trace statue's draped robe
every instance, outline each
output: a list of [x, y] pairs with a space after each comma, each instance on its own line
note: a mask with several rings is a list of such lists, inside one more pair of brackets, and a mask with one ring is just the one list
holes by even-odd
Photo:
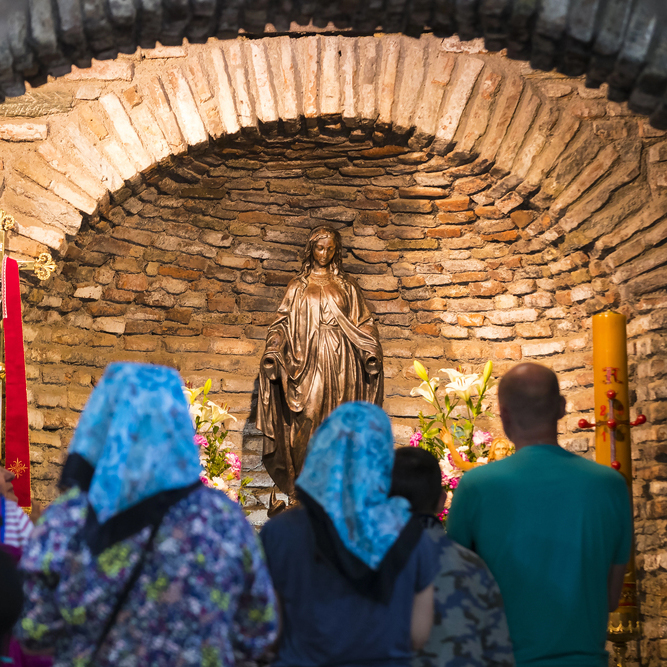
[[[327, 280], [320, 277], [295, 278], [289, 284], [275, 320], [269, 328], [264, 358], [273, 358], [278, 374], [276, 381], [270, 380], [262, 363], [259, 379], [258, 427], [264, 434], [263, 463], [280, 490], [293, 497], [295, 478], [302, 468], [309, 439], [324, 418], [339, 405], [348, 401], [363, 400], [382, 406], [383, 386], [382, 352], [376, 327], [357, 282], [348, 277], [330, 275]], [[366, 370], [366, 361], [377, 359], [379, 372], [371, 375]]]

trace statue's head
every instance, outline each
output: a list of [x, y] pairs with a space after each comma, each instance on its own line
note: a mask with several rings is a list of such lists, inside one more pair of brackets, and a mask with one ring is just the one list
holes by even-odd
[[[303, 277], [307, 277], [318, 260], [316, 254], [321, 258], [326, 256], [328, 260], [324, 260], [334, 275], [340, 274], [342, 270], [342, 242], [339, 232], [333, 228], [328, 226], [321, 226], [312, 230], [307, 241], [304, 254], [304, 259], [301, 271], [299, 275]], [[334, 252], [326, 252], [330, 247]]]
[[489, 453], [489, 461], [496, 461], [508, 457], [512, 452], [510, 442], [506, 438], [498, 437], [493, 440]]

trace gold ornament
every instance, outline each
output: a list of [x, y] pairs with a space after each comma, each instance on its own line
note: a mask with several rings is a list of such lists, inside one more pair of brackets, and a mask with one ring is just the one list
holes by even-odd
[[7, 466], [7, 470], [13, 473], [18, 480], [24, 472], [28, 469], [26, 465], [17, 458], [11, 465]]
[[10, 215], [1, 210], [0, 211], [0, 230], [5, 231], [5, 232], [14, 229], [16, 224], [15, 219]]

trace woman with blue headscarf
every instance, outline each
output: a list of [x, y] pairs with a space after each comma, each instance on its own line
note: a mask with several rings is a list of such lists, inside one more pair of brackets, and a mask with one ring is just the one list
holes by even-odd
[[389, 497], [394, 455], [390, 420], [381, 408], [366, 402], [350, 402], [336, 408], [320, 426], [310, 441], [303, 470], [296, 483], [301, 506], [278, 515], [266, 524], [261, 534], [269, 568], [282, 610], [283, 630], [274, 667], [311, 667], [329, 665], [340, 667], [409, 667], [413, 650], [427, 641], [433, 617], [433, 581], [438, 571], [437, 554], [405, 498]]
[[112, 666], [145, 667], [233, 665], [235, 652], [250, 658], [259, 656], [275, 637], [276, 623], [273, 592], [258, 540], [239, 507], [218, 491], [206, 488], [199, 482], [200, 466], [194, 431], [178, 372], [165, 367], [125, 363], [110, 364], [88, 401], [73, 438], [60, 484], [69, 490], [48, 507], [25, 549], [21, 567], [24, 573], [26, 602], [17, 633], [26, 647], [33, 650], [54, 649], [56, 667]]

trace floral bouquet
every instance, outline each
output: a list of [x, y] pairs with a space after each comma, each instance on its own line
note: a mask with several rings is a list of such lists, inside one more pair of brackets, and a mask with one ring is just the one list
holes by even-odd
[[422, 397], [432, 408], [435, 414], [425, 415], [419, 412], [420, 428], [411, 438], [410, 445], [419, 446], [433, 453], [439, 461], [442, 472], [442, 484], [447, 493], [448, 500], [444, 511], [440, 518], [445, 520], [453, 493], [465, 471], [500, 456], [501, 452], [510, 453], [508, 444], [503, 437], [494, 439], [490, 432], [476, 428], [477, 419], [492, 416], [483, 402], [487, 391], [494, 384], [491, 376], [493, 369], [492, 361], [488, 361], [481, 374], [467, 374], [455, 369], [440, 369], [449, 376], [449, 383], [444, 385], [444, 395], [437, 392], [441, 384], [439, 377], [429, 377], [428, 370], [418, 361], [414, 361], [415, 372], [422, 381], [421, 385], [412, 389], [409, 395]]
[[[236, 418], [228, 412], [226, 405], [220, 406], [212, 402], [208, 397], [212, 382], [209, 378], [204, 386], [196, 388], [186, 385], [183, 390], [190, 407], [190, 413], [194, 423], [196, 434], [194, 439], [200, 450], [200, 461], [203, 469], [200, 478], [206, 486], [223, 491], [235, 502], [245, 502], [244, 488], [252, 481], [250, 477], [241, 478], [241, 462], [239, 458], [224, 441], [230, 431], [225, 425]], [[238, 490], [230, 486], [231, 480], [239, 480]]]

